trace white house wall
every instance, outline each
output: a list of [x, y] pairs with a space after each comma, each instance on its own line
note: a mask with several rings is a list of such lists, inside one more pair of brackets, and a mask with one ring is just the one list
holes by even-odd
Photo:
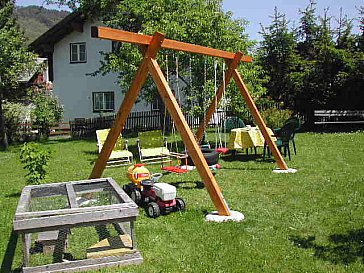
[[[110, 74], [103, 76], [99, 75], [95, 77], [86, 75], [99, 69], [101, 57], [100, 51], [111, 51], [111, 41], [91, 38], [91, 25], [99, 25], [96, 23], [85, 22], [82, 32], [72, 32], [54, 45], [53, 61], [54, 77], [53, 87], [54, 93], [59, 99], [64, 108], [64, 120], [67, 121], [79, 117], [87, 118], [92, 117], [99, 116], [99, 113], [93, 113], [93, 109], [92, 92], [99, 92], [114, 91], [115, 97], [115, 112], [117, 112], [124, 96], [120, 88], [117, 83], [117, 78], [116, 74]], [[70, 63], [70, 43], [81, 43], [86, 42], [87, 63]], [[150, 105], [145, 103], [139, 103], [134, 106], [133, 111], [143, 111], [150, 110]]]

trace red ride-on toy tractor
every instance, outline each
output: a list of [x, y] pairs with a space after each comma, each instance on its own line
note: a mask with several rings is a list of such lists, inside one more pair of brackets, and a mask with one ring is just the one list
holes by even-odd
[[161, 214], [165, 214], [171, 212], [177, 211], [181, 211], [185, 209], [185, 202], [180, 198], [176, 198], [176, 188], [170, 184], [164, 183], [155, 183], [151, 180], [144, 180], [140, 183], [143, 187], [143, 190], [141, 191], [142, 201], [145, 208], [148, 216], [154, 218], [158, 217]]
[[[158, 217], [162, 214], [177, 211], [181, 211], [185, 209], [185, 202], [180, 198], [176, 198], [176, 187], [166, 183], [155, 183], [151, 178], [150, 173], [148, 177], [149, 171], [144, 167], [140, 165], [135, 167], [140, 169], [130, 169], [134, 171], [133, 172], [138, 174], [138, 176], [133, 176], [129, 175], [129, 179], [133, 182], [123, 186], [124, 191], [130, 196], [133, 201], [141, 207], [144, 207], [148, 216], [154, 218]], [[140, 179], [135, 179], [135, 177], [142, 178]], [[143, 175], [139, 174], [143, 173]]]

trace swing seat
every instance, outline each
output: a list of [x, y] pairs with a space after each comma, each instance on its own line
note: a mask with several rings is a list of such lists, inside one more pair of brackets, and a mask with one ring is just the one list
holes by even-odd
[[216, 151], [220, 154], [225, 154], [229, 153], [229, 149], [224, 147], [218, 147], [220, 148], [216, 148], [215, 151]]
[[165, 166], [161, 168], [161, 170], [166, 171], [172, 173], [181, 174], [189, 172], [189, 170], [188, 169], [184, 169], [179, 166]]
[[151, 164], [166, 163], [171, 162], [170, 153], [167, 147], [167, 141], [165, 137], [164, 139], [161, 130], [154, 130], [156, 131], [139, 132], [137, 142], [139, 157], [140, 162], [146, 164]]
[[[217, 164], [219, 159], [219, 155], [218, 152], [213, 149], [208, 149], [203, 148], [201, 151], [205, 159], [208, 166], [211, 166]], [[187, 165], [193, 166], [195, 165], [191, 157], [188, 157], [186, 161], [187, 163]]]

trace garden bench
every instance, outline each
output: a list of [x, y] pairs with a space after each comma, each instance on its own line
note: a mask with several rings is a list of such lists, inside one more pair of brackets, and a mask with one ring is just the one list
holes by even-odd
[[314, 124], [316, 125], [337, 124], [364, 124], [364, 110], [314, 110], [314, 114], [315, 120]]

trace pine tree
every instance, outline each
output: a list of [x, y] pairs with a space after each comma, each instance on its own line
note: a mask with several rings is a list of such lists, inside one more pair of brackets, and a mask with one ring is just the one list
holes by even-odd
[[289, 23], [286, 19], [285, 15], [279, 12], [276, 7], [271, 26], [266, 27], [262, 27], [262, 32], [263, 40], [259, 52], [259, 59], [266, 71], [270, 77], [270, 79], [267, 85], [268, 93], [273, 99], [283, 101], [287, 107], [294, 107], [294, 96], [295, 84], [292, 80], [291, 73], [297, 70], [298, 57], [296, 53], [296, 36], [293, 31], [289, 30], [288, 25]]

